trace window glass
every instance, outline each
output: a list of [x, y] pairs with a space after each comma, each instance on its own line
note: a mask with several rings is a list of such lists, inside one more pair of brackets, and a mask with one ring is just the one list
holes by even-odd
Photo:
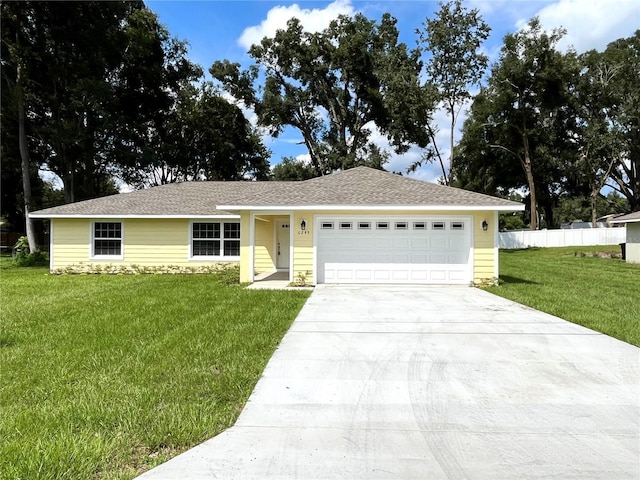
[[339, 227], [341, 229], [351, 229], [352, 227], [352, 223], [350, 222], [340, 222]]
[[424, 222], [414, 222], [413, 226], [414, 230], [422, 230], [426, 229], [426, 223]]
[[122, 255], [122, 224], [119, 222], [94, 222], [93, 256], [118, 256]]
[[234, 239], [239, 239], [240, 237], [240, 224], [238, 223], [225, 223], [224, 226], [224, 238], [227, 239], [233, 238]]
[[445, 223], [443, 222], [432, 222], [432, 229], [435, 230], [445, 230]]
[[240, 252], [240, 222], [194, 222], [192, 225], [192, 257], [212, 257], [239, 256]]
[[376, 228], [379, 229], [389, 229], [389, 223], [387, 222], [377, 222], [376, 224]]
[[371, 227], [371, 223], [369, 222], [359, 222], [358, 225], [358, 229], [370, 229]]
[[406, 222], [396, 222], [395, 225], [395, 229], [400, 230], [404, 230], [408, 229], [408, 223]]

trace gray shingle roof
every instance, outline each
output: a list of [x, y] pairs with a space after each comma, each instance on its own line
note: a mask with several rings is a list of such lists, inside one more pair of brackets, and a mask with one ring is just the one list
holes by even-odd
[[434, 184], [364, 167], [359, 167], [330, 175], [299, 182], [188, 182], [171, 184], [69, 204], [33, 212], [34, 217], [47, 218], [53, 216], [178, 216], [221, 215], [230, 213], [224, 207], [276, 207], [331, 206], [381, 206], [470, 207], [479, 206], [491, 209], [522, 209], [522, 204], [465, 190]]
[[477, 206], [522, 209], [522, 204], [483, 194], [426, 182], [366, 167], [358, 167], [329, 175], [300, 182], [281, 182], [265, 191], [246, 193], [229, 203], [218, 202], [222, 206], [288, 206], [408, 206], [445, 207], [460, 206], [470, 207]]
[[613, 222], [611, 223], [625, 223], [640, 222], [640, 211], [636, 211], [628, 214], [617, 217], [611, 221]]

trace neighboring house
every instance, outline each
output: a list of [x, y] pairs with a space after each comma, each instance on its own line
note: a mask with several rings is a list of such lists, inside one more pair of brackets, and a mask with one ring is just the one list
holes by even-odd
[[274, 271], [287, 271], [291, 281], [304, 274], [308, 283], [377, 283], [466, 284], [498, 277], [498, 212], [524, 210], [523, 204], [464, 190], [433, 184], [365, 167], [360, 167], [309, 180], [294, 182], [191, 182], [172, 184], [50, 208], [32, 213], [30, 217], [51, 219], [51, 270], [79, 264], [107, 264], [159, 266], [191, 266], [222, 262], [239, 262], [241, 282], [253, 282], [257, 274]]
[[626, 227], [626, 236], [625, 257], [627, 262], [632, 263], [640, 263], [640, 211], [617, 217], [611, 223], [624, 224]]

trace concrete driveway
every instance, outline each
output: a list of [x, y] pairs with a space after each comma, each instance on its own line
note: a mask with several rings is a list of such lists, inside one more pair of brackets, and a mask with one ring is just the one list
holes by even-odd
[[214, 438], [139, 477], [146, 480], [175, 479], [429, 479], [640, 479], [640, 349], [471, 287], [318, 286], [313, 293], [270, 362], [235, 426]]

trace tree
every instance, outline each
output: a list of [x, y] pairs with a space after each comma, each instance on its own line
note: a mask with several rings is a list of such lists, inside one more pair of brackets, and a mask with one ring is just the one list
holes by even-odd
[[[515, 34], [508, 34], [505, 38], [498, 63], [493, 67], [487, 88], [483, 89], [474, 102], [469, 123], [464, 126], [463, 139], [469, 130], [475, 142], [482, 138], [483, 146], [465, 141], [460, 155], [469, 155], [478, 161], [478, 150], [492, 149], [501, 152], [491, 158], [499, 163], [492, 171], [496, 176], [507, 175], [508, 182], [496, 181], [502, 184], [508, 183], [510, 188], [524, 187], [529, 191], [530, 229], [537, 229], [539, 224], [539, 206], [543, 207], [547, 225], [554, 225], [553, 208], [558, 199], [566, 164], [572, 161], [575, 149], [568, 148], [571, 132], [575, 132], [575, 113], [572, 108], [571, 92], [577, 78], [577, 63], [573, 52], [563, 54], [556, 49], [556, 45], [565, 32], [556, 29], [548, 34], [543, 32], [538, 19], [534, 17], [525, 29]], [[520, 185], [515, 184], [512, 165], [514, 161], [520, 166], [522, 173]]]
[[610, 118], [611, 122], [611, 128], [609, 134], [610, 141], [617, 147], [613, 156], [615, 160], [608, 185], [626, 197], [631, 211], [640, 211], [640, 115], [640, 81], [640, 29], [631, 37], [617, 40], [609, 44], [602, 55], [602, 64], [611, 75], [610, 85], [612, 98]]
[[222, 97], [210, 83], [205, 82], [198, 87], [192, 85], [182, 88], [178, 94], [173, 110], [167, 114], [158, 129], [162, 136], [155, 143], [158, 147], [144, 155], [137, 158], [140, 160], [121, 172], [128, 183], [139, 186], [158, 185], [180, 181], [219, 180], [267, 179], [269, 175], [269, 165], [268, 160], [270, 153], [263, 144], [259, 135], [246, 118], [240, 108]]
[[[22, 213], [30, 252], [36, 252], [38, 248], [33, 221], [28, 216], [33, 207], [32, 184], [33, 171], [31, 162], [25, 110], [26, 92], [28, 81], [25, 74], [26, 57], [28, 56], [27, 36], [24, 26], [28, 21], [28, 15], [21, 8], [16, 8], [16, 4], [10, 5], [1, 3], [3, 23], [2, 36], [2, 76], [3, 106], [2, 119], [4, 135], [2, 148], [3, 156], [3, 177], [5, 177], [5, 170], [11, 163], [11, 154], [17, 150], [20, 160], [20, 179], [22, 186]], [[5, 132], [17, 132], [17, 136]]]
[[[477, 9], [469, 10], [462, 6], [462, 0], [451, 0], [446, 3], [440, 2], [440, 8], [434, 19], [427, 18], [423, 25], [423, 30], [417, 29], [419, 47], [422, 53], [431, 54], [424, 67], [429, 81], [435, 88], [437, 102], [445, 108], [450, 120], [450, 134], [449, 138], [450, 154], [449, 161], [450, 171], [454, 170], [454, 134], [460, 111], [472, 97], [471, 89], [478, 86], [488, 65], [488, 57], [480, 52], [480, 48], [489, 35], [491, 29], [483, 20]], [[437, 127], [430, 122], [426, 126], [432, 143], [422, 161], [438, 160], [442, 169], [444, 183], [450, 185], [442, 156], [441, 151], [436, 142]]]
[[[613, 101], [611, 93], [611, 84], [616, 72], [604, 63], [599, 52], [590, 51], [580, 57], [581, 74], [574, 94], [577, 116], [575, 136], [578, 155], [576, 161], [568, 171], [567, 178], [574, 179], [574, 188], [568, 192], [578, 196], [589, 195], [591, 211], [590, 216], [593, 227], [597, 224], [598, 198], [602, 197], [601, 190], [606, 184], [616, 163], [618, 140], [611, 130]], [[587, 218], [582, 215], [575, 218]]]
[[[407, 52], [406, 46], [399, 42], [395, 19], [386, 13], [379, 24], [359, 14], [354, 17], [341, 16], [323, 31], [316, 33], [305, 32], [297, 19], [289, 20], [286, 30], [279, 30], [273, 38], [264, 38], [259, 45], [253, 45], [248, 53], [257, 63], [243, 72], [238, 65], [227, 61], [217, 62], [210, 69], [212, 76], [221, 82], [227, 91], [255, 110], [260, 125], [267, 127], [272, 136], [278, 136], [287, 125], [298, 130], [308, 151], [315, 175], [323, 175], [339, 168], [343, 169], [369, 162], [380, 163], [379, 151], [371, 147], [370, 136], [374, 124], [385, 135], [397, 152], [406, 151], [412, 142], [425, 147], [428, 141], [423, 124], [433, 106], [433, 101], [425, 95], [418, 78], [420, 67], [417, 52]], [[259, 88], [255, 87], [262, 67], [264, 74], [264, 84]], [[369, 155], [379, 156], [370, 160]]]
[[[184, 43], [169, 38], [168, 31], [158, 23], [156, 16], [139, 1], [89, 2], [24, 2], [3, 2], [3, 44], [8, 55], [3, 57], [3, 65], [14, 71], [19, 64], [24, 102], [27, 138], [32, 161], [61, 177], [64, 187], [65, 201], [69, 202], [107, 194], [103, 188], [123, 164], [127, 165], [153, 148], [150, 142], [163, 115], [171, 108], [176, 87], [201, 76], [202, 70], [186, 60]], [[5, 27], [17, 32], [22, 44], [4, 34]], [[14, 98], [19, 99], [19, 88], [14, 88]]]
[[304, 161], [289, 157], [284, 157], [281, 162], [273, 167], [272, 179], [276, 181], [301, 181], [310, 179], [315, 177], [315, 173], [313, 167]]

